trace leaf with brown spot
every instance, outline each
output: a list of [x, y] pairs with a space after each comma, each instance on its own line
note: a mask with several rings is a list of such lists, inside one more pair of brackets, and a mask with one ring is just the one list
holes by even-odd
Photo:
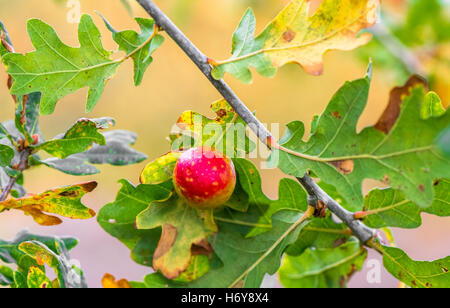
[[162, 233], [153, 258], [153, 268], [162, 272], [164, 276], [170, 279], [176, 278], [187, 269], [191, 261], [193, 245], [201, 245], [205, 246], [208, 236], [217, 231], [217, 226], [212, 226], [202, 218], [204, 216], [201, 211], [193, 208], [184, 203], [177, 195], [173, 195], [168, 201], [150, 203], [149, 208], [137, 216], [136, 221], [137, 228], [141, 230], [146, 229], [153, 229], [158, 227], [162, 227]]
[[129, 282], [125, 279], [121, 279], [116, 281], [115, 277], [112, 275], [107, 273], [103, 276], [102, 280], [102, 284], [103, 288], [107, 288], [109, 289], [116, 288], [123, 289], [132, 288], [132, 287]]
[[[371, 66], [366, 78], [345, 83], [335, 94], [315, 125], [316, 126], [308, 140], [304, 142], [305, 126], [300, 120], [289, 123], [286, 131], [278, 146], [274, 146], [269, 161], [269, 166], [278, 167], [286, 174], [297, 177], [301, 177], [310, 170], [323, 181], [335, 187], [346, 202], [347, 209], [353, 212], [361, 211], [363, 203], [362, 183], [366, 178], [385, 182], [389, 181], [390, 186], [400, 191], [410, 200], [424, 208], [430, 205], [434, 197], [433, 183], [436, 178], [450, 178], [450, 156], [446, 157], [439, 148], [438, 139], [450, 122], [450, 111], [423, 120], [421, 113], [422, 107], [426, 100], [427, 91], [418, 77], [413, 77], [408, 86], [394, 90], [388, 110], [400, 107], [398, 115], [395, 111], [386, 112], [378, 126], [369, 126], [358, 132], [357, 125], [368, 101], [371, 79]], [[333, 115], [337, 110], [342, 118], [338, 119]], [[401, 100], [401, 108], [397, 103]]]
[[353, 160], [342, 160], [338, 161], [332, 161], [329, 163], [336, 167], [339, 171], [341, 173], [345, 175], [347, 175], [353, 172], [354, 167], [354, 163]]
[[404, 97], [409, 96], [413, 87], [422, 86], [428, 89], [428, 84], [425, 79], [418, 75], [413, 75], [403, 86], [397, 87], [391, 90], [390, 95], [389, 102], [385, 110], [382, 115], [374, 126], [374, 128], [381, 131], [387, 135], [396, 122], [400, 114], [402, 104]]
[[360, 33], [363, 29], [368, 28], [376, 22], [376, 17], [379, 4], [379, 0], [323, 0], [320, 6], [314, 14], [310, 16], [310, 8], [311, 2], [307, 0], [291, 0], [275, 19], [255, 38], [256, 21], [252, 10], [248, 9], [233, 36], [232, 55], [227, 61], [210, 61], [214, 67], [211, 75], [216, 79], [221, 79], [228, 72], [244, 83], [250, 83], [252, 79], [251, 67], [255, 68], [257, 72], [266, 77], [274, 76], [278, 68], [288, 63], [298, 63], [308, 74], [319, 75], [323, 72], [323, 55], [330, 50], [352, 50], [369, 42], [372, 36], [368, 33]]
[[22, 210], [26, 215], [30, 215], [38, 224], [46, 226], [58, 225], [63, 221], [57, 217], [48, 215], [45, 213], [61, 215], [61, 216], [73, 219], [88, 219], [94, 217], [95, 213], [93, 210], [86, 207], [81, 203], [81, 199], [85, 194], [94, 190], [97, 186], [97, 182], [93, 181], [91, 182], [83, 183], [55, 189], [47, 191], [41, 194], [29, 196], [17, 199], [10, 199], [0, 203], [0, 210]]

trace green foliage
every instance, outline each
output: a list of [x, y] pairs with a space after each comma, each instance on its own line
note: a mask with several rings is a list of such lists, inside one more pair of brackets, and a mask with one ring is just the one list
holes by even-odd
[[[119, 47], [127, 52], [127, 56], [117, 60], [111, 58], [112, 53], [104, 49], [101, 42], [100, 32], [89, 15], [83, 15], [80, 22], [78, 36], [80, 47], [74, 48], [66, 45], [61, 41], [52, 27], [37, 19], [31, 19], [28, 23], [27, 27], [30, 38], [36, 51], [24, 54], [2, 52], [3, 63], [8, 67], [7, 71], [15, 80], [10, 92], [15, 95], [24, 95], [37, 92], [41, 92], [40, 110], [41, 114], [52, 114], [57, 103], [61, 98], [80, 89], [85, 87], [89, 88], [86, 107], [86, 111], [91, 111], [99, 100], [107, 82], [117, 70], [118, 66], [127, 59], [131, 57], [135, 62], [136, 73], [134, 83], [139, 84], [142, 80], [144, 71], [152, 61], [151, 53], [162, 44], [162, 36], [153, 36], [153, 21], [146, 19], [137, 19], [142, 28], [143, 34], [139, 35], [133, 31], [115, 32], [114, 37], [119, 43]], [[127, 44], [123, 43], [128, 39], [132, 40]]]
[[413, 202], [407, 199], [402, 192], [391, 188], [385, 189], [374, 189], [365, 197], [364, 204], [364, 211], [361, 216], [364, 223], [370, 227], [377, 228], [389, 227], [412, 228], [416, 228], [420, 226], [422, 222], [421, 217], [421, 213], [423, 212], [443, 217], [450, 216], [450, 181], [447, 179], [436, 180], [433, 187], [434, 195], [432, 205], [424, 209], [418, 206]]
[[[435, 179], [450, 176], [448, 165], [450, 161], [440, 155], [436, 143], [437, 136], [450, 122], [450, 113], [446, 112], [442, 116], [430, 118], [426, 120], [421, 118], [420, 111], [425, 98], [424, 90], [421, 86], [413, 87], [410, 96], [403, 98], [400, 115], [394, 121], [392, 129], [388, 131], [382, 131], [377, 127], [368, 127], [356, 134], [356, 124], [366, 105], [369, 91], [370, 77], [351, 82], [347, 82], [335, 95], [320, 118], [316, 130], [305, 143], [302, 139], [304, 132], [304, 124], [298, 121], [290, 123], [285, 134], [280, 143], [283, 148], [272, 153], [271, 160], [279, 156], [278, 166], [287, 174], [299, 177], [311, 170], [324, 181], [334, 186], [345, 199], [350, 210], [361, 210], [363, 201], [361, 185], [365, 177], [382, 181], [403, 192], [406, 197], [422, 207], [429, 206], [433, 198], [433, 183]], [[419, 136], [412, 131], [421, 131]]]
[[[55, 285], [61, 288], [81, 288], [86, 287], [85, 280], [81, 270], [71, 265], [68, 251], [77, 245], [77, 240], [73, 238], [64, 238], [44, 236], [40, 236], [23, 231], [12, 241], [6, 241], [0, 240], [0, 260], [8, 264], [15, 264], [18, 269], [14, 270], [5, 266], [0, 266], [0, 285], [8, 285], [15, 288], [20, 288], [51, 287]], [[57, 278], [56, 282], [48, 284], [49, 280], [45, 275], [45, 263], [53, 268], [56, 274]]]
[[11, 53], [4, 56], [3, 61], [8, 68], [8, 72], [14, 79], [14, 83], [10, 93], [17, 95], [23, 95], [38, 92], [42, 93], [40, 108], [41, 114], [50, 114], [54, 111], [57, 101], [64, 96], [84, 87], [89, 87], [86, 111], [92, 110], [102, 94], [106, 82], [115, 72], [120, 63], [110, 59], [111, 53], [103, 48], [100, 39], [100, 32], [89, 15], [82, 15], [79, 27], [79, 34], [80, 48], [69, 47], [60, 40], [53, 28], [38, 19], [31, 19], [28, 23], [27, 27], [30, 38], [36, 51], [24, 55]]
[[367, 255], [367, 250], [361, 247], [358, 241], [353, 241], [335, 248], [330, 248], [308, 249], [299, 256], [286, 256], [280, 269], [279, 274], [280, 280], [283, 286], [291, 288], [337, 288], [345, 286], [348, 281], [357, 270], [361, 270]]
[[390, 247], [378, 247], [379, 251], [381, 251], [383, 255], [384, 266], [392, 275], [410, 287], [415, 288], [450, 288], [450, 274], [449, 270], [450, 264], [450, 257], [430, 262], [426, 261], [415, 261], [409, 258], [406, 253], [399, 249]]
[[164, 40], [163, 36], [157, 34], [157, 27], [152, 19], [136, 18], [135, 19], [141, 29], [141, 34], [139, 34], [133, 30], [117, 31], [112, 27], [106, 19], [102, 16], [103, 19], [108, 29], [112, 32], [114, 41], [119, 45], [119, 49], [127, 54], [127, 57], [131, 57], [134, 62], [134, 82], [136, 86], [141, 84], [144, 74], [149, 65], [153, 62], [152, 53], [163, 44]]
[[[294, 179], [284, 178], [279, 182], [278, 197], [272, 200], [263, 192], [261, 176], [254, 164], [242, 158], [256, 148], [246, 133], [245, 120], [223, 99], [210, 105], [216, 117], [210, 118], [193, 111], [185, 111], [177, 121], [177, 129], [169, 135], [172, 151], [151, 162], [144, 169], [137, 187], [124, 179], [115, 200], [102, 208], [97, 219], [102, 228], [129, 248], [134, 261], [156, 271], [145, 277], [143, 282], [131, 282], [106, 274], [101, 282], [107, 288], [206, 287], [259, 287], [265, 275], [277, 274], [285, 287], [344, 287], [355, 272], [362, 269], [367, 253], [364, 244], [383, 254], [384, 265], [391, 274], [410, 287], [450, 287], [449, 257], [431, 262], [411, 260], [401, 249], [382, 246], [376, 236], [365, 243], [358, 242], [347, 225], [336, 221], [319, 200], [315, 202]], [[64, 133], [45, 141], [39, 126], [39, 114], [51, 114], [61, 98], [82, 88], [89, 87], [86, 110], [91, 111], [100, 98], [106, 83], [126, 59], [134, 61], [134, 84], [139, 85], [153, 59], [152, 54], [163, 44], [162, 29], [151, 19], [135, 18], [141, 33], [131, 30], [117, 31], [102, 17], [123, 57], [119, 58], [103, 48], [99, 31], [90, 16], [82, 15], [78, 31], [79, 48], [64, 45], [52, 27], [37, 19], [28, 21], [28, 32], [35, 51], [24, 54], [12, 52], [12, 43], [4, 25], [0, 22], [0, 55], [9, 75], [8, 82], [16, 108], [13, 120], [0, 123], [0, 190], [4, 193], [0, 202], [0, 212], [19, 209], [43, 226], [57, 225], [63, 220], [50, 214], [86, 220], [96, 214], [81, 202], [82, 197], [96, 187], [96, 181], [48, 190], [41, 194], [24, 196], [24, 171], [42, 165], [73, 175], [88, 175], [100, 172], [94, 165], [107, 164], [121, 166], [139, 163], [148, 157], [130, 147], [136, 142], [136, 134], [122, 130], [102, 131], [115, 123], [112, 118], [80, 119]], [[367, 104], [372, 72], [371, 66], [367, 77], [345, 84], [334, 96], [323, 113], [313, 118], [309, 140], [304, 141], [304, 124], [297, 121], [290, 123], [281, 141], [267, 140], [272, 151], [270, 162], [289, 175], [300, 177], [309, 172], [328, 195], [353, 213], [354, 218], [373, 228], [395, 227], [415, 228], [421, 225], [421, 212], [449, 217], [450, 152], [449, 115], [436, 92], [427, 92], [424, 79], [414, 75], [406, 85], [393, 89], [388, 107], [376, 124], [357, 132], [357, 123]], [[310, 74], [321, 74], [323, 54], [331, 49], [351, 50], [368, 42], [372, 35], [360, 31], [375, 24], [379, 0], [324, 0], [314, 13], [310, 14], [310, 0], [291, 0], [286, 8], [255, 38], [256, 20], [251, 8], [246, 12], [233, 36], [232, 57], [224, 61], [207, 60], [213, 66], [212, 77], [219, 80], [228, 72], [244, 83], [252, 80], [251, 67], [264, 76], [274, 76], [278, 68], [288, 63], [298, 63]], [[0, 241], [0, 285], [18, 288], [86, 288], [83, 272], [71, 264], [68, 251], [77, 244], [76, 239], [39, 236], [22, 231], [14, 241]], [[231, 198], [218, 209], [201, 210], [190, 207], [175, 193], [172, 181], [174, 167], [181, 152], [192, 146], [210, 146], [232, 158], [236, 169], [237, 183]], [[392, 26], [393, 35], [408, 46], [449, 42], [449, 24], [438, 0], [414, 0], [404, 24]], [[362, 194], [362, 183], [367, 177], [381, 181], [390, 188], [372, 190], [365, 198]], [[378, 45], [383, 39], [379, 37], [372, 50], [379, 50], [382, 60], [393, 66], [391, 55]], [[57, 278], [51, 281], [45, 267], [53, 269]], [[39, 151], [44, 151], [52, 157], [42, 159]], [[391, 232], [385, 229], [386, 236], [393, 242]], [[121, 1], [130, 12], [128, 1]]]
[[143, 230], [138, 230], [135, 226], [137, 216], [149, 206], [153, 202], [166, 200], [171, 196], [173, 187], [171, 183], [164, 183], [156, 185], [140, 185], [135, 187], [127, 181], [121, 180], [120, 182], [122, 186], [118, 193], [115, 201], [108, 204], [103, 207], [98, 214], [97, 220], [101, 227], [112, 236], [117, 238], [131, 250], [131, 258], [137, 263], [148, 266], [152, 266], [153, 254], [161, 234], [161, 229]]

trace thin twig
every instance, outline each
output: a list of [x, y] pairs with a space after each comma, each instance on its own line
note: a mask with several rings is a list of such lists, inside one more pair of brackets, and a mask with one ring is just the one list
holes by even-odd
[[[20, 172], [20, 173], [29, 168], [28, 161], [29, 157], [31, 154], [31, 149], [29, 148], [24, 148], [20, 153], [20, 160], [16, 170]], [[13, 188], [17, 180], [17, 177], [13, 177], [11, 175], [8, 183], [3, 190], [0, 196], [0, 202], [1, 202], [5, 201], [8, 196]]]
[[[275, 142], [271, 134], [259, 120], [254, 115], [232, 90], [224, 80], [217, 80], [212, 77], [211, 72], [212, 68], [207, 58], [184, 34], [151, 0], [136, 0], [155, 21], [173, 40], [188, 56], [221, 94], [236, 112], [249, 126], [262, 142], [270, 148]], [[333, 213], [349, 226], [355, 236], [363, 243], [369, 241], [375, 234], [376, 231], [366, 226], [360, 221], [355, 219], [352, 213], [346, 210], [334, 200], [330, 197], [307, 175], [302, 178], [298, 178], [299, 182], [304, 186], [310, 196], [312, 196], [318, 200], [322, 200]]]

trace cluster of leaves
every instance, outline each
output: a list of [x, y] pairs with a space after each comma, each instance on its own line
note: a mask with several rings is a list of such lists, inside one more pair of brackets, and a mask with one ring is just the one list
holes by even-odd
[[[285, 178], [279, 184], [279, 200], [270, 200], [261, 190], [261, 179], [254, 164], [242, 158], [234, 158], [238, 181], [233, 197], [219, 210], [200, 211], [189, 207], [174, 193], [171, 177], [180, 152], [173, 151], [148, 164], [141, 174], [141, 184], [136, 187], [124, 180], [115, 201], [105, 206], [99, 213], [98, 221], [105, 230], [125, 244], [131, 251], [132, 259], [140, 264], [153, 267], [157, 272], [146, 276], [143, 283], [130, 282], [129, 287], [228, 287], [232, 286], [259, 287], [265, 274], [278, 273], [282, 284], [287, 287], [344, 287], [356, 271], [361, 270], [368, 252], [353, 236], [346, 225], [334, 221], [329, 213], [323, 218], [315, 217], [297, 226], [295, 224], [307, 210], [308, 204], [305, 192], [298, 182]], [[423, 170], [425, 175], [430, 174], [430, 178], [431, 196], [429, 207], [422, 206], [416, 194], [406, 194], [403, 186], [372, 190], [359, 204], [356, 193], [348, 195], [341, 186], [342, 178], [356, 171], [357, 162], [351, 164], [353, 169], [343, 173], [343, 165], [322, 163], [341, 177], [335, 182], [322, 175], [320, 186], [347, 208], [357, 212], [354, 216], [373, 228], [397, 227], [416, 228], [421, 225], [420, 213], [425, 212], [443, 217], [450, 215], [448, 204], [450, 199], [447, 179], [433, 180], [442, 177], [448, 160], [433, 143], [447, 115], [446, 111], [425, 93], [422, 83], [410, 82], [407, 86], [393, 89], [389, 110], [395, 103], [399, 109], [397, 116], [389, 119], [384, 114], [376, 126], [390, 128], [390, 138], [395, 138], [396, 151], [419, 154], [407, 147], [426, 147], [440, 158], [423, 156], [420, 164], [425, 167], [440, 163], [439, 167]], [[346, 143], [358, 144], [343, 130], [356, 131], [355, 124], [366, 103], [367, 93], [350, 103], [345, 98], [358, 98], [354, 93], [366, 92], [371, 78], [367, 77], [347, 84], [337, 93], [323, 114], [319, 117], [311, 137], [320, 140], [337, 140], [344, 138]], [[401, 249], [387, 247], [375, 240], [370, 246], [383, 254], [385, 266], [390, 273], [411, 287], [449, 286], [448, 258], [431, 262], [412, 261]], [[203, 134], [201, 124], [207, 122], [201, 115], [197, 125], [191, 122], [171, 140], [176, 141], [196, 127], [197, 138], [190, 145], [197, 146], [209, 141], [209, 131]], [[301, 167], [292, 151], [284, 151], [282, 147], [272, 155], [291, 155], [279, 161], [283, 171], [297, 172]], [[302, 126], [297, 122], [288, 126], [287, 136], [279, 144], [286, 146], [302, 143], [303, 126], [297, 131], [290, 129]], [[401, 126], [411, 122], [421, 126], [420, 121], [425, 122], [421, 144], [411, 143], [411, 132]], [[311, 169], [317, 177], [326, 168], [314, 168], [314, 162], [308, 162], [306, 169], [293, 174], [299, 176]], [[384, 132], [375, 130], [364, 144], [375, 145]], [[185, 123], [182, 119], [193, 119], [189, 110], [181, 116], [177, 123]], [[322, 137], [318, 134], [328, 134], [327, 127], [336, 134], [335, 138]], [[396, 137], [393, 130], [406, 131], [408, 137]], [[416, 156], [410, 155], [409, 164], [417, 164]], [[226, 135], [235, 133], [225, 129], [223, 139], [229, 140]], [[236, 121], [236, 115], [229, 114], [228, 121]], [[324, 147], [317, 141], [313, 141], [321, 151]], [[280, 269], [280, 259], [285, 252], [285, 258]], [[344, 150], [353, 150], [353, 146], [343, 146]], [[240, 143], [236, 142], [227, 147], [238, 147]], [[361, 175], [371, 176], [367, 169]], [[338, 126], [336, 118], [344, 122]], [[399, 183], [408, 184], [403, 178]], [[286, 233], [292, 225], [295, 229]], [[394, 178], [396, 173], [387, 173]], [[291, 165], [282, 167], [287, 161]], [[381, 180], [388, 182], [384, 175]]]
[[[398, 248], [384, 246], [377, 238], [363, 244], [353, 237], [347, 226], [337, 222], [325, 211], [315, 211], [308, 204], [307, 194], [297, 181], [285, 178], [280, 181], [278, 200], [271, 200], [262, 191], [260, 174], [251, 162], [241, 157], [255, 147], [245, 133], [245, 122], [225, 100], [211, 104], [216, 117], [211, 119], [192, 111], [185, 111], [177, 121], [178, 130], [170, 134], [171, 151], [147, 165], [140, 176], [140, 184], [136, 186], [123, 179], [116, 200], [102, 207], [97, 219], [102, 228], [129, 248], [133, 261], [155, 269], [140, 282], [116, 281], [112, 275], [104, 275], [104, 287], [259, 287], [265, 275], [278, 273], [282, 284], [288, 287], [344, 287], [355, 272], [361, 269], [367, 256], [366, 245], [383, 254], [385, 268], [393, 275], [410, 287], [446, 287], [450, 286], [449, 257], [431, 262], [414, 261]], [[413, 76], [405, 86], [393, 89], [388, 107], [376, 124], [357, 133], [356, 124], [367, 103], [371, 78], [371, 67], [366, 77], [345, 84], [334, 96], [324, 112], [314, 119], [309, 140], [304, 141], [304, 124], [296, 121], [289, 124], [284, 137], [273, 147], [269, 163], [291, 176], [300, 177], [309, 172], [320, 179], [321, 186], [359, 219], [372, 228], [400, 227], [413, 228], [420, 226], [420, 212], [449, 216], [449, 164], [448, 133], [449, 113], [434, 92], [429, 92], [421, 77]], [[12, 52], [11, 41], [2, 25], [0, 53], [11, 79], [11, 92], [16, 102], [16, 119], [0, 124], [0, 182], [3, 191], [13, 184], [11, 192], [14, 198], [0, 201], [0, 211], [14, 209], [21, 210], [43, 225], [60, 224], [60, 219], [49, 214], [81, 219], [93, 217], [94, 213], [79, 202], [84, 194], [96, 187], [94, 182], [50, 190], [40, 195], [24, 197], [23, 171], [30, 167], [43, 165], [74, 175], [94, 174], [99, 171], [91, 164], [125, 165], [142, 161], [146, 156], [130, 148], [137, 138], [133, 133], [122, 131], [100, 132], [115, 122], [109, 118], [79, 120], [65, 133], [47, 141], [41, 135], [38, 124], [39, 115], [52, 113], [61, 97], [85, 87], [89, 88], [86, 111], [92, 110], [102, 94], [107, 81], [127, 58], [134, 61], [134, 83], [139, 85], [155, 51], [164, 41], [152, 19], [135, 18], [142, 31], [117, 31], [103, 18], [124, 57], [114, 60], [111, 53], [102, 47], [100, 33], [90, 16], [84, 14], [79, 25], [79, 49], [65, 45], [50, 26], [37, 19], [29, 20], [28, 31], [36, 51], [23, 55]], [[350, 50], [367, 43], [371, 36], [360, 31], [374, 24], [379, 0], [325, 0], [313, 15], [309, 15], [309, 0], [293, 0], [255, 39], [255, 17], [250, 9], [246, 12], [233, 37], [232, 57], [224, 61], [210, 60], [214, 78], [219, 79], [227, 72], [244, 82], [251, 82], [251, 66], [264, 76], [273, 76], [278, 68], [289, 62], [299, 63], [309, 74], [321, 74], [323, 54], [330, 49]], [[74, 275], [66, 250], [74, 246], [73, 239], [45, 238], [23, 233], [13, 242], [0, 242], [0, 257], [4, 262], [17, 264], [17, 271], [1, 266], [0, 282], [16, 287], [84, 287], [81, 271], [76, 269], [76, 283], [66, 276]], [[232, 153], [237, 175], [237, 184], [232, 197], [220, 209], [199, 210], [188, 206], [174, 191], [172, 180], [173, 170], [181, 151], [200, 145], [207, 145], [225, 153]], [[361, 187], [365, 178], [379, 180], [391, 188], [372, 191], [364, 198]], [[44, 263], [55, 269], [57, 281], [50, 281], [43, 268]], [[42, 160], [38, 151], [46, 151], [52, 158]], [[244, 127], [244, 134], [234, 128], [240, 124]]]
[[[135, 62], [135, 84], [140, 85], [145, 70], [152, 61], [151, 53], [162, 44], [162, 37], [158, 35], [152, 19], [135, 19], [143, 32], [139, 34], [132, 30], [117, 32], [108, 24], [119, 49], [127, 54], [119, 60], [111, 60], [112, 53], [103, 49], [100, 39], [100, 33], [89, 15], [83, 15], [79, 27], [80, 48], [69, 47], [59, 39], [54, 29], [40, 20], [33, 19], [28, 22], [28, 33], [36, 50], [24, 55], [14, 52], [11, 39], [4, 25], [0, 24], [1, 30], [0, 55], [9, 75], [8, 84], [16, 107], [14, 119], [0, 123], [0, 211], [19, 210], [30, 216], [40, 225], [47, 226], [61, 224], [62, 220], [52, 214], [74, 219], [88, 219], [95, 216], [95, 212], [82, 204], [82, 197], [96, 188], [97, 183], [93, 181], [49, 190], [40, 194], [26, 194], [24, 187], [24, 171], [30, 168], [45, 166], [74, 176], [91, 175], [101, 172], [93, 165], [106, 164], [119, 166], [139, 163], [148, 157], [130, 147], [136, 142], [136, 133], [123, 130], [101, 131], [115, 124], [113, 118], [79, 119], [64, 133], [45, 141], [39, 126], [40, 115], [53, 113], [58, 99], [83, 87], [89, 87], [86, 109], [90, 112], [98, 100], [108, 79], [114, 74], [120, 64], [130, 57]], [[16, 287], [84, 287], [85, 283], [81, 271], [72, 269], [67, 251], [76, 245], [76, 240], [44, 237], [21, 232], [15, 241], [1, 242], [0, 255], [2, 261], [18, 265], [16, 271], [1, 265], [1, 284]], [[57, 280], [51, 281], [45, 274], [45, 264], [55, 269]], [[45, 152], [51, 157], [43, 159], [41, 152]]]
[[[0, 240], [0, 260], [7, 264], [14, 265], [16, 269], [11, 268], [10, 266], [0, 265], [0, 285], [15, 288], [86, 288], [85, 279], [82, 270], [71, 263], [68, 251], [78, 244], [77, 240], [73, 238], [62, 238], [36, 235], [23, 231], [12, 241], [4, 241]], [[53, 269], [56, 279], [52, 280], [46, 275], [46, 265]]]

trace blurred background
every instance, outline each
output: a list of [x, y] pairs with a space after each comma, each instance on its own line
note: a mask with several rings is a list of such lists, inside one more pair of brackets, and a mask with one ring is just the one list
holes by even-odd
[[[321, 77], [309, 76], [296, 65], [285, 65], [272, 80], [255, 75], [253, 85], [244, 85], [229, 76], [225, 78], [241, 98], [266, 123], [279, 122], [281, 126], [293, 120], [302, 120], [308, 127], [314, 115], [321, 113], [336, 90], [346, 81], [364, 77], [369, 58], [374, 59], [375, 71], [368, 106], [359, 122], [359, 128], [375, 123], [387, 104], [390, 89], [405, 82], [411, 72], [415, 71], [427, 76], [433, 89], [439, 93], [446, 104], [450, 101], [450, 18], [448, 2], [437, 0], [384, 0], [382, 14], [384, 25], [376, 39], [365, 48], [352, 52], [330, 52], [325, 57], [325, 71]], [[29, 193], [39, 193], [51, 188], [91, 180], [99, 181], [99, 187], [85, 197], [84, 202], [97, 211], [105, 204], [114, 200], [119, 187], [118, 180], [125, 178], [137, 184], [140, 172], [147, 162], [170, 150], [166, 139], [173, 124], [184, 110], [191, 109], [213, 116], [209, 108], [210, 103], [221, 97], [183, 53], [169, 38], [165, 43], [155, 54], [155, 60], [147, 72], [141, 86], [133, 87], [132, 61], [122, 65], [116, 75], [108, 84], [96, 108], [88, 116], [84, 112], [86, 88], [62, 99], [53, 115], [41, 117], [41, 127], [45, 138], [49, 139], [68, 128], [77, 118], [111, 116], [117, 120], [116, 128], [134, 131], [139, 135], [135, 148], [147, 154], [150, 159], [138, 165], [123, 167], [100, 166], [101, 173], [94, 176], [75, 178], [45, 167], [29, 170], [25, 175], [25, 186]], [[256, 11], [258, 33], [287, 4], [286, 0], [155, 0], [205, 54], [217, 60], [228, 59], [231, 49], [231, 36], [246, 8], [250, 6]], [[131, 262], [128, 249], [101, 229], [95, 219], [81, 221], [65, 219], [63, 224], [55, 227], [39, 227], [30, 218], [17, 211], [0, 214], [0, 239], [12, 239], [19, 230], [26, 228], [36, 233], [76, 236], [81, 242], [72, 252], [71, 256], [79, 261], [86, 275], [90, 287], [99, 287], [104, 273], [131, 280], [140, 280], [152, 270]], [[54, 27], [62, 40], [68, 45], [77, 46], [77, 23], [71, 23], [71, 9], [66, 5], [74, 0], [0, 0], [0, 18], [8, 29], [17, 52], [25, 53], [34, 50], [26, 33], [26, 23], [29, 18], [40, 18]], [[429, 260], [441, 258], [450, 254], [450, 218], [439, 218], [424, 214], [422, 227], [412, 230], [393, 229], [397, 243], [415, 260]], [[146, 13], [132, 0], [126, 8], [121, 0], [79, 0], [81, 12], [92, 15], [103, 36], [104, 48], [111, 50], [117, 48], [109, 32], [94, 11], [101, 12], [116, 29], [139, 29], [130, 15], [147, 17]], [[381, 284], [368, 283], [366, 276], [370, 268], [366, 267], [350, 283], [350, 287], [396, 287], [398, 282], [383, 270]], [[283, 175], [275, 170], [262, 170], [264, 191], [270, 196], [276, 198], [278, 182]], [[11, 119], [14, 111], [14, 104], [6, 87], [0, 87], [0, 121]], [[411, 68], [395, 55], [404, 48], [416, 63]], [[0, 84], [5, 84], [7, 76], [4, 67], [0, 65]], [[364, 186], [366, 192], [379, 183], [373, 181], [365, 181]], [[273, 279], [266, 281], [266, 287], [277, 286], [277, 282]], [[377, 254], [371, 253], [368, 258], [382, 260]], [[313, 1], [316, 8], [320, 1]]]

